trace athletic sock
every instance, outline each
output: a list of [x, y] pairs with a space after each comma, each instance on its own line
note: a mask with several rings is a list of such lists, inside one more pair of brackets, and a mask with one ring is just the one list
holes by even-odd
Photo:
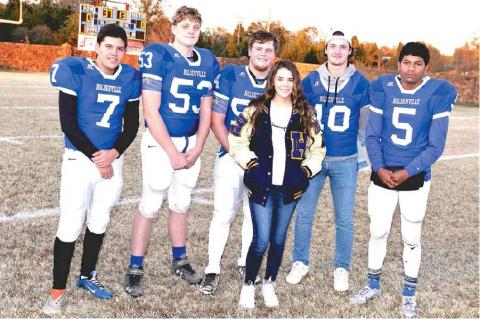
[[409, 277], [405, 275], [404, 278], [404, 285], [402, 293], [403, 296], [415, 296], [416, 292], [417, 278], [415, 278]]
[[91, 233], [87, 226], [85, 234], [83, 246], [83, 252], [81, 265], [81, 269], [80, 273], [82, 277], [86, 277], [91, 278], [91, 272], [95, 270], [100, 250], [104, 239], [105, 233], [99, 234]]
[[70, 266], [74, 251], [75, 246], [75, 242], [65, 242], [61, 241], [57, 236], [54, 243], [54, 253], [53, 276], [53, 289], [65, 289], [67, 280], [70, 270]]
[[175, 261], [179, 260], [182, 255], [186, 255], [186, 246], [184, 246], [176, 247], [172, 246], [172, 256], [174, 261]]
[[380, 289], [380, 281], [381, 269], [377, 270], [368, 269], [368, 286], [373, 289]]
[[130, 255], [130, 267], [143, 268], [143, 264], [144, 256], [138, 256]]
[[50, 293], [50, 299], [53, 300], [54, 300], [60, 297], [60, 296], [64, 295], [65, 291], [65, 289], [52, 289]]

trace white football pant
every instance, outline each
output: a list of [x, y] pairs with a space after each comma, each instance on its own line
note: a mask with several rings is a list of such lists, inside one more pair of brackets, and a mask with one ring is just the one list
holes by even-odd
[[[139, 210], [145, 218], [152, 219], [157, 217], [164, 198], [168, 190], [168, 197], [169, 209], [177, 213], [186, 213], [189, 207], [191, 200], [191, 193], [196, 184], [200, 172], [201, 162], [199, 157], [194, 165], [190, 169], [173, 170], [168, 155], [155, 140], [147, 129], [142, 137], [141, 146], [142, 164], [143, 190]], [[196, 135], [189, 137], [172, 137], [172, 140], [178, 151], [187, 151], [193, 148], [196, 142]]]
[[368, 212], [370, 219], [370, 237], [368, 249], [368, 269], [380, 270], [382, 267], [387, 248], [387, 241], [391, 226], [393, 215], [397, 205], [399, 202], [401, 215], [401, 233], [404, 246], [403, 257], [405, 275], [417, 279], [420, 266], [421, 256], [421, 232], [422, 222], [426, 212], [428, 197], [430, 186], [430, 181], [426, 181], [421, 189], [413, 191], [399, 191], [386, 189], [373, 184], [372, 182], [368, 190]]
[[110, 219], [110, 212], [119, 200], [123, 184], [122, 174], [123, 156], [113, 161], [112, 164], [114, 174], [111, 179], [103, 179], [95, 165], [89, 158], [79, 151], [66, 148], [63, 157], [61, 172], [60, 201], [60, 216], [58, 228], [56, 236], [63, 242], [74, 242], [79, 237], [86, 219], [86, 224], [91, 233], [100, 234], [104, 234]]
[[253, 232], [251, 216], [248, 199], [245, 193], [245, 187], [243, 183], [244, 170], [235, 162], [228, 153], [221, 157], [217, 156], [215, 161], [214, 170], [214, 207], [212, 220], [210, 225], [208, 250], [209, 258], [209, 263], [204, 272], [220, 274], [220, 263], [229, 234], [230, 226], [242, 202], [243, 202], [242, 242], [241, 255], [238, 261], [238, 266], [245, 266], [248, 250], [253, 236]]

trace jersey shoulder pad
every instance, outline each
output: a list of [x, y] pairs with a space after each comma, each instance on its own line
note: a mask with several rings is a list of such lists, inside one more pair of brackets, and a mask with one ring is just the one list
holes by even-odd
[[222, 69], [220, 73], [220, 77], [225, 80], [231, 81], [235, 81], [236, 79], [236, 74], [240, 72], [239, 68], [235, 67], [237, 66], [233, 64], [228, 64]]
[[65, 93], [72, 95], [77, 95], [81, 88], [81, 76], [85, 75], [85, 67], [88, 62], [85, 58], [73, 57], [67, 57], [56, 61], [53, 63], [50, 69], [50, 80], [52, 85]]
[[127, 89], [130, 93], [129, 94], [129, 100], [137, 100], [141, 94], [142, 78], [140, 71], [131, 66], [127, 64], [122, 64], [122, 77]]
[[201, 65], [209, 70], [209, 77], [211, 77], [211, 81], [212, 81], [216, 78], [220, 71], [220, 65], [217, 60], [213, 52], [208, 49], [202, 48], [196, 48], [196, 49], [199, 53], [201, 56]]
[[[201, 63], [202, 65], [209, 66], [213, 65], [215, 68], [215, 66], [219, 66], [219, 64], [215, 56], [211, 50], [205, 48], [201, 48], [195, 47], [195, 48], [200, 55], [201, 57], [202, 62]], [[219, 69], [217, 72], [218, 73]]]
[[370, 82], [362, 73], [357, 70], [356, 70], [353, 75], [357, 82], [362, 84], [363, 85], [369, 85], [370, 83]]
[[170, 52], [163, 44], [154, 43], [147, 46], [143, 50], [139, 57], [139, 64], [140, 70], [142, 74], [149, 74], [154, 77], [159, 79], [163, 78], [165, 71], [165, 65], [167, 61], [172, 61], [173, 59]]
[[434, 81], [438, 82], [438, 85], [436, 89], [433, 94], [434, 95], [456, 95], [456, 89], [449, 81], [445, 80], [443, 80], [435, 79]]
[[310, 71], [306, 77], [305, 78], [305, 79], [309, 78], [308, 79], [313, 82], [314, 81], [321, 78], [320, 77], [319, 69], [315, 69], [317, 70]]
[[302, 85], [309, 86], [313, 88], [313, 84], [318, 80], [319, 82], [320, 78], [319, 74], [317, 70], [310, 72], [309, 73], [302, 81]]
[[161, 55], [163, 55], [166, 50], [165, 44], [157, 43], [153, 43], [148, 45], [142, 50], [142, 54], [144, 52], [150, 52], [157, 53]]
[[360, 72], [356, 71], [355, 72], [353, 75], [355, 86], [353, 94], [355, 95], [357, 94], [361, 94], [368, 90], [370, 83]]
[[435, 80], [437, 85], [438, 85], [432, 94], [432, 100], [434, 103], [434, 113], [451, 112], [452, 108], [456, 101], [457, 97], [457, 92], [455, 87], [449, 82], [445, 80]]
[[141, 73], [135, 68], [128, 64], [122, 64], [122, 70], [130, 79], [135, 80], [140, 80], [141, 78]]
[[371, 89], [376, 92], [383, 92], [385, 86], [390, 85], [387, 83], [395, 81], [394, 77], [390, 77], [387, 75], [383, 75], [381, 76], [380, 76], [375, 80], [371, 82]]
[[199, 54], [200, 54], [202, 59], [207, 59], [211, 60], [216, 58], [215, 57], [212, 51], [208, 49], [204, 48], [196, 47], [195, 48]]
[[370, 84], [369, 91], [369, 102], [371, 106], [377, 109], [382, 109], [383, 107], [384, 101], [385, 99], [384, 82], [382, 77], [379, 77]]
[[149, 45], [143, 49], [139, 59], [141, 58], [143, 61], [143, 66], [147, 65], [147, 66], [152, 63], [160, 63], [165, 60], [172, 60], [171, 54], [172, 56], [172, 54], [164, 44], [162, 44], [155, 43]]

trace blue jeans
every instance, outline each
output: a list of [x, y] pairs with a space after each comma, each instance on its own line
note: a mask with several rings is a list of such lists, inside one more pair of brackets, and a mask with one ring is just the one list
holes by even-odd
[[245, 283], [250, 284], [254, 283], [260, 268], [265, 251], [269, 247], [265, 278], [275, 281], [282, 260], [288, 228], [297, 203], [297, 201], [288, 204], [284, 204], [283, 199], [283, 191], [279, 187], [274, 187], [273, 191], [268, 196], [265, 207], [250, 200], [250, 207], [252, 216], [253, 230], [253, 236], [246, 260], [246, 268]]
[[323, 161], [322, 165], [322, 169], [315, 177], [310, 180], [309, 186], [304, 194], [298, 203], [296, 220], [295, 221], [294, 238], [293, 261], [300, 261], [306, 265], [309, 265], [309, 252], [311, 241], [312, 226], [318, 199], [325, 183], [326, 178], [329, 177], [334, 206], [336, 227], [336, 236], [334, 266], [336, 268], [341, 267], [349, 270], [352, 252], [354, 224], [353, 221], [353, 209], [355, 200], [358, 166], [356, 158], [351, 158], [340, 161]]

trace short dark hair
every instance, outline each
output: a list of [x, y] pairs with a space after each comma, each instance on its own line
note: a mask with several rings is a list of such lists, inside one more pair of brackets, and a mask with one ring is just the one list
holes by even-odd
[[407, 42], [402, 48], [399, 55], [398, 61], [401, 62], [404, 56], [410, 55], [420, 57], [424, 60], [426, 66], [427, 65], [429, 64], [430, 57], [429, 50], [426, 45], [420, 42]]
[[112, 23], [113, 24], [108, 24], [103, 26], [98, 33], [97, 38], [97, 43], [100, 45], [103, 41], [105, 37], [110, 36], [108, 37], [120, 38], [123, 40], [125, 48], [127, 47], [127, 41], [128, 43], [127, 35], [124, 29], [120, 26], [116, 24]]
[[266, 42], [273, 41], [274, 48], [276, 53], [278, 46], [278, 40], [275, 34], [271, 32], [263, 30], [258, 30], [253, 32], [250, 38], [249, 43], [249, 48], [252, 48], [254, 43], [258, 43], [257, 42], [262, 44]]

